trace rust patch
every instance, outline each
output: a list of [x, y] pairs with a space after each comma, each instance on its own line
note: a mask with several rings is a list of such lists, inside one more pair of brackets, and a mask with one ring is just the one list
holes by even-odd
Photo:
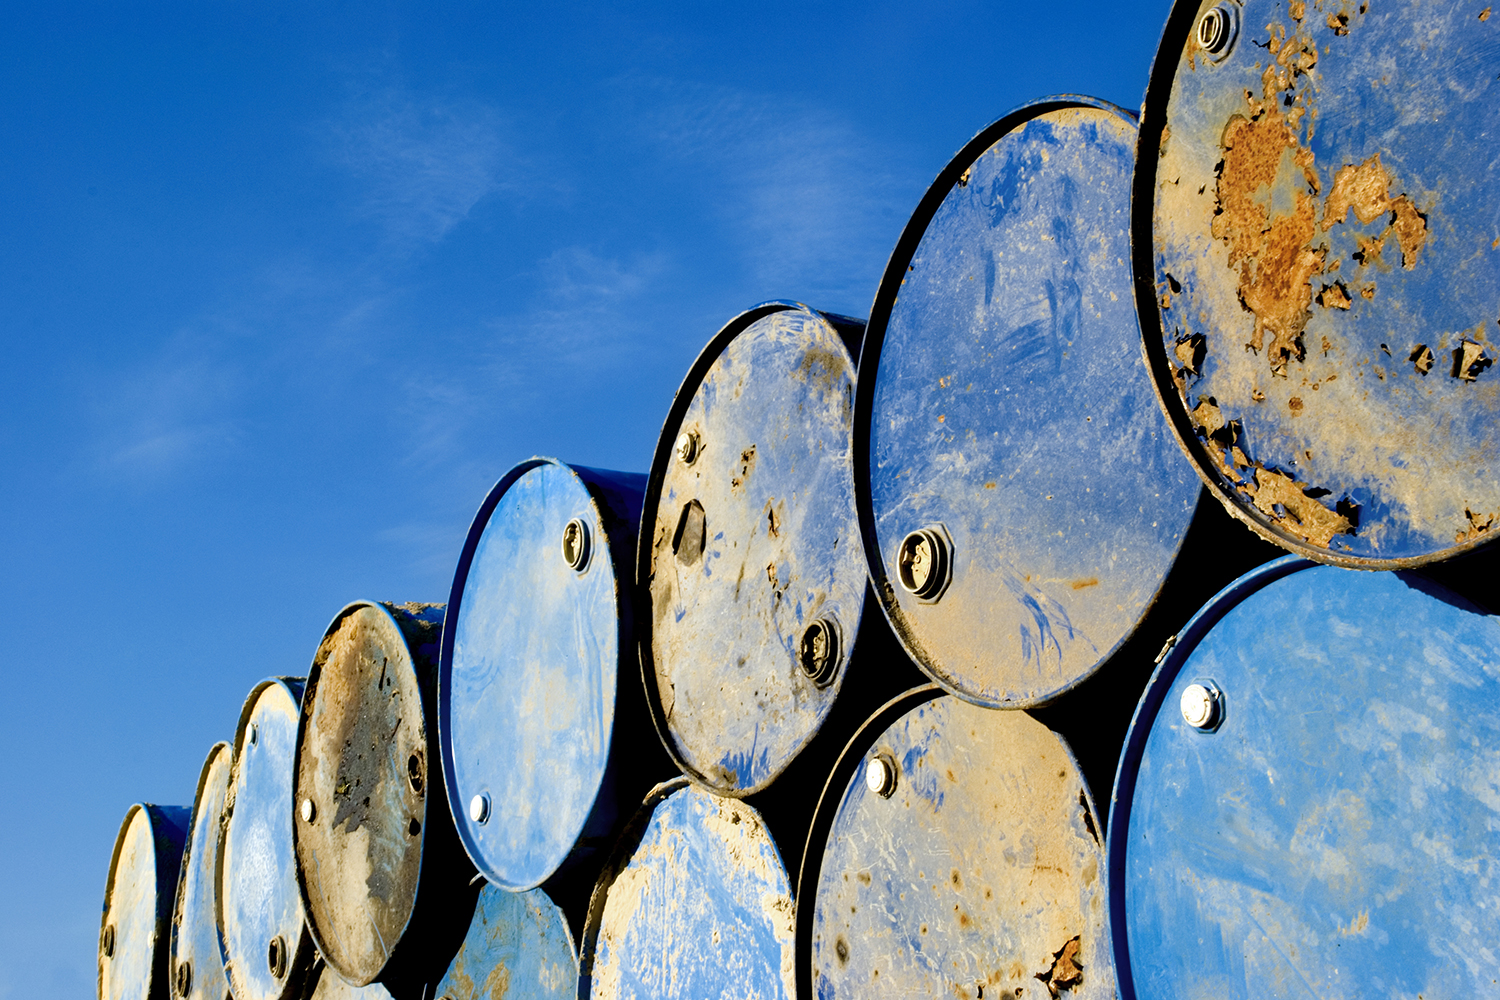
[[738, 473], [731, 477], [731, 490], [737, 490], [741, 488], [753, 470], [756, 459], [756, 446], [752, 445], [741, 453]]
[[1299, 397], [1293, 397], [1288, 400], [1288, 407], [1293, 416], [1300, 416], [1304, 408], [1303, 400]]
[[1362, 235], [1356, 235], [1358, 249], [1350, 255], [1361, 267], [1382, 265], [1381, 256], [1384, 247], [1385, 235], [1383, 234], [1379, 237], [1370, 237]]
[[1486, 21], [1490, 17], [1491, 11], [1491, 7], [1486, 7], [1478, 16], [1478, 20], [1482, 22]]
[[775, 507], [773, 507], [774, 500], [768, 500], [766, 507], [767, 523], [767, 528], [768, 536], [772, 538], [778, 538], [780, 533], [780, 522]]
[[[1381, 163], [1378, 153], [1358, 166], [1346, 165], [1337, 172], [1325, 206], [1322, 228], [1326, 231], [1336, 224], [1345, 222], [1351, 208], [1359, 222], [1368, 225], [1389, 212], [1390, 218], [1389, 226], [1375, 247], [1376, 257], [1386, 234], [1394, 233], [1400, 246], [1404, 268], [1411, 271], [1415, 266], [1417, 254], [1426, 240], [1426, 219], [1404, 194], [1394, 199], [1388, 195], [1392, 179]], [[1364, 253], [1368, 244], [1360, 239], [1360, 252]]]
[[1484, 354], [1483, 345], [1464, 339], [1453, 353], [1452, 377], [1467, 381], [1475, 381], [1480, 373], [1493, 365], [1493, 359]]
[[1433, 351], [1426, 344], [1418, 344], [1409, 355], [1409, 359], [1414, 365], [1417, 372], [1424, 376], [1429, 373], [1434, 365], [1435, 359]]
[[1497, 514], [1478, 515], [1466, 507], [1464, 513], [1469, 525], [1468, 530], [1461, 530], [1456, 533], [1456, 542], [1460, 544], [1477, 538], [1491, 529], [1495, 522]]
[[1089, 578], [1076, 580], [1071, 583], [1071, 588], [1076, 591], [1099, 585], [1099, 581], [1097, 577], [1091, 577]]
[[1072, 990], [1082, 984], [1082, 967], [1078, 960], [1080, 948], [1080, 936], [1075, 936], [1053, 954], [1053, 962], [1047, 971], [1035, 974], [1034, 978], [1040, 980], [1047, 988], [1051, 997], [1057, 1000], [1062, 990]]
[[[1319, 306], [1347, 310], [1351, 307], [1352, 301], [1343, 282], [1335, 282], [1330, 285], [1325, 285], [1315, 298]], [[1331, 346], [1325, 337], [1323, 341], [1323, 353], [1326, 354]]]

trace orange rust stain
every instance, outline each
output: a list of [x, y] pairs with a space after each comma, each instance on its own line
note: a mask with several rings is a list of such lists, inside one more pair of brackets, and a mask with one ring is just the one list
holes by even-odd
[[1289, 399], [1288, 405], [1290, 410], [1294, 416], [1300, 415], [1304, 407], [1303, 399], [1294, 396]]
[[[1336, 282], [1331, 285], [1324, 285], [1316, 298], [1317, 303], [1321, 306], [1346, 310], [1350, 308], [1352, 301], [1343, 282]], [[1323, 350], [1326, 355], [1329, 348], [1328, 342], [1325, 336]]]
[[1360, 294], [1367, 300], [1372, 300], [1375, 294], [1376, 286], [1372, 283], [1368, 283], [1360, 288]]
[[995, 489], [997, 484], [993, 481], [989, 481], [984, 484], [984, 489]]
[[1486, 7], [1478, 16], [1478, 20], [1482, 22], [1487, 20], [1491, 13], [1491, 7]]
[[1463, 543], [1477, 538], [1492, 528], [1496, 519], [1497, 514], [1477, 515], [1466, 507], [1464, 512], [1469, 525], [1468, 530], [1461, 530], [1456, 533], [1456, 543]]
[[[1394, 232], [1401, 249], [1404, 269], [1410, 270], [1415, 267], [1417, 253], [1425, 243], [1427, 231], [1425, 218], [1404, 194], [1392, 200], [1389, 193], [1391, 178], [1381, 163], [1378, 153], [1358, 166], [1346, 165], [1337, 172], [1325, 205], [1322, 227], [1325, 232], [1337, 223], [1344, 223], [1351, 208], [1362, 225], [1371, 223], [1390, 212], [1391, 222], [1387, 232]], [[1359, 240], [1361, 254], [1365, 254], [1365, 262], [1369, 261], [1366, 240]], [[1379, 249], [1376, 245], [1374, 256], [1378, 257]]]
[[1071, 583], [1071, 588], [1075, 591], [1098, 585], [1099, 581], [1097, 577], [1091, 577], [1089, 578], [1076, 580]]

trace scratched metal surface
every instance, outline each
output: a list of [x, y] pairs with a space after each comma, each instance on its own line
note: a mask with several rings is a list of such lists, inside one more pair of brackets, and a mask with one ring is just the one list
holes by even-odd
[[779, 853], [757, 812], [740, 800], [716, 796], [678, 780], [655, 789], [639, 818], [643, 821], [628, 856], [617, 858], [596, 889], [584, 937], [580, 995], [602, 1000], [702, 1000], [706, 998], [789, 998], [793, 996], [793, 906], [790, 882]]
[[[299, 895], [293, 839], [295, 746], [304, 678], [278, 677], [261, 681], [247, 698], [236, 733], [233, 774], [226, 797], [216, 876], [219, 933], [223, 945], [226, 971], [235, 1000], [290, 1000], [299, 995], [315, 955]], [[272, 967], [273, 941], [281, 954], [276, 971]]]
[[[746, 795], [771, 783], [816, 733], [838, 694], [863, 607], [867, 576], [858, 540], [850, 452], [854, 361], [836, 324], [858, 331], [857, 321], [833, 318], [793, 303], [768, 303], [733, 319], [704, 350], [678, 394], [656, 450], [643, 523], [638, 574], [651, 602], [646, 671], [654, 718], [669, 750], [685, 773], [721, 794]], [[841, 651], [827, 681], [822, 684], [801, 667], [804, 635], [818, 618], [831, 623]], [[696, 456], [685, 462], [675, 446], [683, 433], [695, 437]]]
[[[878, 292], [863, 353], [855, 425], [855, 466], [866, 555], [887, 616], [915, 661], [947, 690], [982, 705], [1020, 708], [1048, 702], [1090, 674], [1133, 632], [1173, 565], [1202, 490], [1159, 411], [1141, 355], [1138, 320], [1130, 297], [1129, 200], [1136, 131], [1128, 112], [1089, 99], [1065, 97], [1022, 108], [981, 132], [938, 177], [901, 236]], [[951, 544], [951, 583], [934, 599], [920, 597], [901, 584], [899, 563], [907, 534], [931, 527]]]
[[[1141, 703], [1121, 765], [1110, 826], [1111, 904], [1124, 999], [1311, 997], [1323, 998], [1494, 996], [1500, 973], [1500, 916], [1494, 889], [1500, 855], [1500, 621], [1414, 573], [1357, 573], [1288, 557], [1242, 578], [1200, 612], [1161, 667]], [[1222, 721], [1213, 732], [1189, 728], [1178, 704], [1185, 686], [1209, 681], [1224, 694]]]
[[1500, 163], [1500, 22], [1485, 3], [1420, 0], [1396, 4], [1254, 0], [1224, 8], [1237, 14], [1238, 35], [1214, 58], [1197, 42], [1196, 27], [1213, 3], [1182, 0], [1170, 16], [1147, 93], [1134, 221], [1137, 297], [1156, 383], [1180, 437], [1206, 482], [1235, 514], [1273, 542], [1320, 561], [1379, 568], [1417, 564], [1486, 542], [1500, 510], [1500, 370], [1492, 367], [1500, 321], [1500, 219], [1493, 196]]
[[171, 914], [191, 811], [182, 807], [135, 804], [129, 808], [116, 840], [107, 881], [98, 946], [98, 995], [101, 1000], [164, 1000], [169, 996], [168, 963]]
[[217, 926], [215, 871], [218, 857], [220, 824], [232, 771], [233, 752], [229, 744], [220, 742], [211, 749], [201, 770], [191, 820], [189, 838], [186, 842], [172, 920], [170, 969], [173, 995], [188, 1000], [223, 1000], [229, 990]]
[[[468, 855], [491, 882], [517, 891], [540, 885], [571, 857], [598, 849], [616, 824], [621, 809], [614, 800], [611, 755], [622, 669], [638, 677], [627, 589], [645, 476], [572, 467], [551, 459], [532, 459], [511, 470], [494, 488], [477, 515], [455, 578], [443, 642], [439, 703], [443, 763], [450, 807]], [[564, 528], [576, 517], [588, 525], [590, 554], [580, 573], [561, 554]], [[488, 815], [475, 821], [469, 812], [475, 796], [487, 796]]]
[[[385, 969], [413, 914], [429, 831], [427, 809], [434, 756], [426, 721], [435, 673], [444, 606], [425, 604], [385, 605], [360, 601], [343, 609], [328, 628], [309, 671], [298, 741], [293, 799], [299, 812], [294, 822], [295, 845], [304, 912], [319, 953], [337, 976], [358, 987], [372, 983]], [[441, 797], [436, 808], [447, 810]]]
[[505, 1000], [509, 998], [575, 1000], [578, 987], [578, 959], [564, 915], [542, 889], [514, 892], [488, 885], [480, 892], [475, 913], [463, 943], [431, 995], [438, 1000]]
[[896, 766], [895, 788], [888, 798], [870, 789], [861, 768], [844, 791], [824, 848], [815, 895], [810, 957], [812, 990], [820, 1000], [842, 997], [921, 996], [1023, 1000], [1115, 998], [1116, 990], [1108, 928], [1103, 852], [1091, 798], [1066, 743], [1026, 713], [981, 708], [947, 695], [909, 710], [873, 739], [865, 757], [882, 757]]

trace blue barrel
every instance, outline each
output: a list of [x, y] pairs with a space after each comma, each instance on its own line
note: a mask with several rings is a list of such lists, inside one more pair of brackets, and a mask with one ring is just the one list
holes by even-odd
[[892, 627], [914, 660], [945, 689], [979, 705], [1014, 708], [1046, 704], [1090, 676], [1132, 637], [1174, 569], [1199, 506], [1200, 484], [1176, 447], [1141, 359], [1139, 325], [1130, 297], [1129, 198], [1135, 162], [1136, 121], [1123, 109], [1087, 98], [1059, 97], [1022, 107], [983, 130], [945, 167], [918, 206], [896, 245], [876, 296], [862, 350], [855, 408], [853, 458], [862, 538], [873, 585]]
[[638, 667], [630, 574], [645, 477], [566, 465], [553, 459], [533, 458], [512, 468], [489, 493], [472, 524], [458, 564], [444, 625], [440, 673], [439, 717], [446, 794], [465, 849], [489, 882], [513, 890], [527, 890], [568, 872], [581, 882], [584, 901], [606, 851], [646, 790], [672, 770], [650, 728]]
[[342, 608], [326, 631], [309, 670], [297, 740], [294, 838], [301, 898], [313, 939], [331, 975], [359, 987], [378, 980], [398, 990], [403, 982], [425, 983], [436, 980], [463, 935], [474, 898], [467, 885], [474, 873], [455, 834], [443, 782], [437, 738], [437, 668], [444, 608], [440, 605], [357, 602]]
[[595, 890], [583, 939], [578, 997], [596, 1000], [687, 1000], [726, 995], [764, 1000], [793, 997], [793, 904], [790, 880], [776, 846], [755, 809], [740, 800], [713, 795], [677, 779], [654, 788], [631, 825]]
[[220, 827], [232, 773], [233, 753], [229, 744], [222, 742], [213, 745], [201, 770], [181, 866], [171, 928], [171, 994], [183, 1000], [222, 1000], [229, 992], [217, 926], [216, 883]]
[[797, 956], [800, 997], [935, 997], [1115, 999], [1102, 844], [1093, 799], [1066, 741], [1027, 713], [982, 709], [928, 686], [896, 698], [869, 719], [834, 770], [819, 808], [798, 885]]
[[643, 604], [641, 654], [647, 692], [658, 732], [682, 772], [722, 795], [743, 796], [766, 788], [815, 737], [835, 704], [859, 637], [868, 581], [858, 540], [850, 454], [850, 420], [861, 322], [785, 302], [770, 302], [735, 317], [704, 348], [674, 399], [658, 443], [646, 492], [636, 574]]
[[1109, 833], [1110, 903], [1123, 998], [1408, 997], [1493, 996], [1500, 973], [1500, 918], [1490, 880], [1500, 861], [1500, 619], [1416, 572], [1357, 573], [1287, 557], [1251, 573], [1215, 597], [1186, 628], [1143, 697], [1120, 766]]
[[1494, 66], [1500, 62], [1500, 23], [1485, 6], [1435, 2], [1325, 6], [1293, 0], [1177, 0], [1163, 36], [1146, 93], [1133, 207], [1133, 247], [1137, 302], [1154, 379], [1178, 436], [1204, 481], [1235, 515], [1283, 548], [1326, 563], [1367, 568], [1411, 567], [1487, 543], [1500, 515], [1500, 369], [1493, 367], [1500, 316], [1500, 232], [1494, 212], [1500, 119]]
[[316, 984], [309, 995], [309, 1000], [393, 1000], [392, 995], [381, 983], [372, 983], [362, 986], [350, 984], [325, 965], [319, 962]]
[[545, 1000], [576, 1000], [578, 985], [578, 962], [572, 936], [562, 910], [540, 889], [517, 893], [487, 885], [481, 892], [467, 935], [445, 974], [430, 995], [438, 1000], [490, 1000], [495, 997], [517, 996]]
[[216, 875], [218, 926], [230, 988], [235, 1000], [292, 1000], [304, 993], [316, 956], [299, 895], [293, 838], [295, 749], [304, 678], [274, 677], [256, 684], [245, 703], [236, 732], [233, 773], [226, 796]]
[[170, 922], [191, 812], [188, 808], [138, 803], [128, 809], [114, 845], [105, 893], [98, 950], [98, 1000], [165, 1000], [169, 995]]

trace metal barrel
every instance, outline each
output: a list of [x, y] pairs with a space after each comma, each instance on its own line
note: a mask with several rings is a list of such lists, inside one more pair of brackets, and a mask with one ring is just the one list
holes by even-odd
[[1500, 928], [1490, 880], [1500, 858], [1495, 830], [1500, 821], [1500, 620], [1421, 573], [1349, 573], [1289, 556], [1241, 578], [1200, 610], [1163, 663], [1141, 702], [1119, 770], [1108, 842], [1111, 917], [1123, 998], [1306, 996], [1329, 997], [1492, 995], [1500, 964], [1493, 947]]
[[219, 742], [212, 747], [201, 769], [182, 858], [171, 922], [170, 969], [171, 995], [182, 1000], [223, 1000], [229, 993], [217, 923], [216, 872], [221, 824], [233, 765], [233, 752], [229, 743]]
[[658, 732], [682, 772], [721, 795], [743, 796], [768, 787], [817, 733], [839, 694], [858, 638], [868, 584], [857, 531], [849, 450], [855, 360], [863, 323], [788, 302], [769, 302], [736, 316], [711, 340], [693, 364], [673, 402], [657, 445], [645, 497], [636, 573], [643, 606], [641, 656], [647, 694]]
[[1176, 434], [1206, 484], [1236, 517], [1284, 548], [1322, 562], [1365, 568], [1407, 568], [1486, 544], [1500, 513], [1500, 369], [1493, 368], [1500, 297], [1500, 233], [1492, 210], [1500, 147], [1490, 140], [1500, 122], [1492, 68], [1500, 59], [1500, 22], [1484, 7], [1432, 2], [1328, 8], [1295, 0], [1177, 0], [1150, 75], [1143, 115], [1132, 214], [1136, 298], [1152, 374]]
[[430, 996], [438, 1000], [482, 1000], [511, 995], [541, 999], [576, 1000], [578, 985], [578, 958], [565, 914], [541, 888], [518, 893], [488, 885], [480, 892], [474, 916], [460, 949]]
[[931, 685], [906, 693], [880, 709], [854, 739], [828, 781], [799, 879], [796, 935], [798, 997], [905, 996], [1107, 998], [1116, 997], [1107, 912], [1103, 849], [1093, 799], [1066, 741], [1025, 712], [990, 710], [964, 702]]
[[399, 994], [404, 984], [425, 984], [438, 979], [463, 936], [476, 892], [468, 884], [474, 872], [456, 836], [443, 784], [436, 713], [439, 648], [445, 609], [440, 604], [355, 602], [342, 609], [328, 627], [310, 667], [297, 735], [294, 840], [301, 900], [313, 939], [331, 975], [359, 987], [379, 980]]
[[101, 1000], [165, 1000], [169, 995], [169, 942], [172, 911], [190, 816], [189, 808], [138, 803], [128, 808], [115, 842], [105, 892], [98, 949], [98, 995]]
[[729, 983], [734, 996], [760, 999], [793, 997], [793, 904], [790, 880], [777, 848], [756, 810], [741, 800], [714, 795], [679, 778], [654, 788], [627, 830], [594, 892], [582, 944], [578, 997], [671, 1000], [725, 995]]
[[316, 981], [308, 995], [308, 1000], [393, 1000], [391, 992], [381, 983], [374, 982], [361, 986], [349, 983], [321, 961], [316, 964], [314, 973]]
[[217, 922], [231, 992], [236, 1000], [295, 1000], [304, 994], [316, 956], [299, 895], [293, 839], [295, 757], [296, 739], [305, 678], [273, 676], [254, 686], [243, 707], [235, 737], [233, 771], [226, 796], [216, 864]]
[[[1130, 299], [1129, 203], [1137, 126], [1128, 111], [1085, 97], [1056, 97], [1022, 107], [979, 132], [941, 172], [898, 239], [876, 296], [862, 349], [855, 407], [853, 457], [861, 532], [873, 585], [892, 627], [914, 660], [944, 689], [976, 704], [1008, 708], [1044, 705], [1076, 687], [1137, 635], [1182, 555], [1203, 491], [1175, 445], [1141, 357], [1139, 323]], [[1215, 545], [1240, 546], [1223, 517], [1199, 529]], [[1160, 626], [1157, 649], [1173, 628]]]
[[647, 789], [674, 771], [650, 729], [636, 657], [636, 624], [630, 582], [645, 476], [565, 465], [553, 459], [534, 458], [512, 468], [489, 493], [472, 524], [455, 574], [442, 641], [439, 706], [444, 776], [448, 799], [464, 848], [488, 881], [507, 889], [524, 890], [547, 883], [576, 924], [609, 847]]

